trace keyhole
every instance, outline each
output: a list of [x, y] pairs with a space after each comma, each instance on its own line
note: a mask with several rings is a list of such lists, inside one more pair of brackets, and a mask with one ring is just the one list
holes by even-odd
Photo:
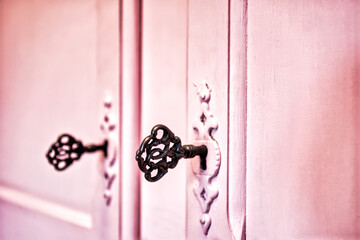
[[205, 171], [207, 169], [206, 158], [207, 157], [200, 157], [200, 168]]
[[203, 188], [200, 194], [200, 197], [205, 201], [206, 201], [207, 195], [205, 189]]

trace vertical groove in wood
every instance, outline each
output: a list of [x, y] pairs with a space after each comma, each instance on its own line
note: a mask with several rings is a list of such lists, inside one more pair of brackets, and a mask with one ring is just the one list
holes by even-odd
[[[123, 111], [121, 110], [123, 109], [122, 104], [123, 100], [121, 96], [121, 92], [123, 91], [123, 80], [122, 82], [123, 76], [122, 72], [123, 66], [123, 40], [122, 38], [123, 34], [122, 30], [123, 18], [123, 0], [119, 0], [119, 9], [118, 7], [119, 15], [119, 127], [118, 131], [119, 135], [119, 151], [120, 155], [119, 160], [120, 162], [118, 166], [119, 166], [118, 172], [121, 174], [121, 170], [122, 156], [123, 147], [121, 143], [122, 139], [122, 133], [123, 119], [121, 115]], [[118, 191], [119, 203], [118, 201], [119, 207], [118, 228], [118, 236], [119, 240], [122, 239], [122, 190], [121, 182], [122, 178], [120, 174], [119, 176], [119, 182]]]
[[141, 30], [141, 0], [131, 1], [133, 0], [122, 0], [121, 33], [121, 38], [122, 50], [121, 54], [122, 58], [121, 63], [121, 111], [120, 115], [121, 119], [121, 162], [120, 166], [121, 178], [121, 222], [121, 234], [120, 232], [121, 239], [139, 239], [141, 234], [140, 231], [140, 183], [139, 172], [134, 157], [137, 148], [140, 141], [141, 123]]
[[228, 203], [228, 216], [230, 225], [235, 239], [241, 239], [244, 237], [245, 229], [246, 205], [246, 123], [247, 101], [247, 90], [246, 86], [247, 76], [247, 0], [229, 0], [229, 27], [228, 52], [229, 56], [228, 83], [229, 92], [228, 101], [228, 111], [229, 115], [228, 122], [229, 126], [228, 141], [228, 190], [229, 194]]
[[[186, 94], [186, 117], [185, 115], [186, 123], [185, 127], [186, 131], [186, 137], [187, 141], [189, 139], [189, 135], [188, 130], [191, 125], [190, 125], [188, 120], [189, 118], [189, 1], [191, 0], [187, 0], [186, 11], [186, 90], [185, 88]], [[185, 192], [185, 197], [186, 201], [185, 206], [186, 206], [185, 213], [185, 235], [186, 239], [189, 239], [188, 232], [188, 220], [187, 222], [188, 216], [188, 210], [187, 212], [188, 206], [188, 202], [189, 194], [193, 194], [186, 191]], [[186, 171], [186, 183], [187, 185], [189, 181], [188, 178], [188, 174], [189, 168], [187, 168]]]

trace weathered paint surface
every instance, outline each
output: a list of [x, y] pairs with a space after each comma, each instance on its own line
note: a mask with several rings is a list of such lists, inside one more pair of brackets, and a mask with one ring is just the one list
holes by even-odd
[[340, 239], [353, 240], [360, 238], [360, 213], [359, 118], [359, 72], [360, 68], [359, 53], [359, 1], [258, 1], [248, 1], [248, 86], [247, 189], [247, 240], [266, 239], [272, 240], [285, 239]]
[[[142, 14], [142, 106], [141, 139], [149, 135], [153, 126], [157, 124], [163, 124], [167, 126], [186, 143], [186, 51], [187, 17], [187, 2], [182, 0], [170, 1], [154, 0], [156, 1], [143, 1]], [[186, 209], [186, 160], [180, 160], [175, 169], [171, 169], [161, 180], [155, 183], [147, 182], [141, 174], [141, 237], [148, 240], [155, 239], [185, 239]]]
[[[9, 198], [26, 195], [36, 207], [43, 201], [53, 210], [65, 205], [68, 213], [77, 208], [79, 215], [95, 221], [95, 233], [85, 229], [93, 226], [91, 222], [82, 229], [46, 215], [33, 213], [5, 202], [0, 202], [0, 239], [75, 239], [79, 238], [94, 239], [117, 238], [118, 223], [117, 210], [108, 216], [94, 205], [103, 204], [101, 183], [95, 155], [87, 157], [65, 173], [56, 173], [46, 162], [43, 155], [49, 144], [59, 132], [59, 126], [85, 140], [96, 142], [101, 136], [99, 129], [101, 103], [107, 88], [114, 94], [118, 93], [119, 68], [122, 67], [122, 148], [122, 194], [120, 228], [123, 239], [180, 239], [202, 239], [242, 237], [246, 205], [247, 239], [272, 240], [310, 239], [323, 240], [341, 239], [352, 240], [360, 238], [359, 129], [359, 72], [360, 68], [359, 35], [359, 20], [360, 4], [356, 1], [232, 1], [214, 1], [205, 5], [203, 1], [150, 1], [122, 1], [125, 17], [119, 18], [119, 1], [65, 1], [0, 1], [0, 155], [0, 183], [33, 195], [10, 194]], [[212, 108], [219, 122], [219, 129], [213, 136], [218, 140], [222, 156], [222, 165], [215, 184], [220, 184], [219, 197], [214, 201], [211, 212], [213, 224], [206, 238], [198, 221], [201, 214], [198, 202], [193, 195], [192, 172], [184, 159], [158, 183], [140, 182], [134, 155], [135, 148], [156, 123], [166, 124], [186, 143], [193, 143], [192, 123], [198, 118], [199, 103], [193, 83], [198, 83], [207, 80], [213, 89]], [[122, 24], [122, 53], [118, 48], [118, 22], [121, 18]], [[244, 182], [247, 173], [247, 190]], [[53, 202], [61, 204], [54, 208]]]

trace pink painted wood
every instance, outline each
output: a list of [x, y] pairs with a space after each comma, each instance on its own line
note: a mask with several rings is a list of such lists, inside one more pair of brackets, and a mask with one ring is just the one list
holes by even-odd
[[[110, 208], [105, 206], [103, 195], [103, 177], [101, 155], [96, 153], [83, 156], [81, 160], [62, 173], [56, 172], [47, 162], [45, 154], [49, 146], [61, 132], [69, 132], [86, 142], [101, 142], [103, 137], [99, 126], [103, 116], [103, 100], [107, 94], [113, 95], [115, 114], [118, 115], [119, 69], [119, 21], [118, 0], [94, 1], [44, 1], [40, 0], [18, 1], [0, 1], [0, 160], [0, 196], [0, 239], [118, 239], [118, 202], [114, 198]], [[115, 181], [114, 185], [116, 190], [119, 181]]]
[[247, 153], [247, 240], [266, 239], [272, 240], [287, 239], [307, 239], [326, 240], [339, 239], [354, 240], [360, 238], [360, 216], [359, 129], [359, 73], [360, 67], [359, 56], [359, 19], [360, 1], [267, 1], [255, 0], [248, 2], [248, 108]]
[[[220, 198], [215, 200], [213, 214], [214, 218], [208, 239], [218, 238], [229, 239], [233, 236], [241, 239], [244, 232], [245, 206], [245, 155], [246, 75], [246, 2], [233, 1], [231, 5], [232, 18], [230, 19], [228, 2], [218, 1], [204, 6], [200, 1], [189, 1], [189, 7], [185, 2], [150, 2], [143, 2], [142, 57], [142, 136], [146, 137], [154, 124], [161, 123], [168, 125], [186, 143], [194, 143], [192, 124], [199, 121], [200, 103], [194, 83], [200, 84], [205, 80], [209, 82], [213, 90], [211, 104], [215, 111], [215, 117], [219, 119], [219, 131], [214, 135], [221, 147], [223, 161], [218, 179], [214, 182], [220, 186]], [[205, 239], [199, 220], [201, 216], [201, 208], [193, 192], [194, 176], [190, 166], [190, 160], [182, 160], [177, 167], [156, 183], [142, 181], [141, 230], [143, 239]], [[229, 21], [235, 21], [230, 27], [234, 30], [230, 36]], [[187, 175], [184, 167], [188, 163]], [[228, 89], [231, 82], [232, 90]], [[236, 108], [240, 104], [242, 108]]]
[[[186, 63], [187, 5], [186, 1], [181, 0], [169, 1], [156, 0], [152, 1], [143, 1], [142, 16], [142, 112], [142, 121], [141, 134], [142, 138], [148, 136], [152, 127], [160, 123], [166, 125], [186, 143], [186, 75]], [[175, 169], [171, 169], [161, 180], [155, 183], [147, 182], [142, 175], [141, 190], [141, 230], [143, 239], [185, 239], [186, 210], [186, 160], [181, 160]]]
[[121, 176], [121, 204], [120, 216], [121, 220], [120, 229], [120, 239], [140, 239], [140, 176], [134, 156], [138, 147], [140, 141], [141, 113], [141, 57], [140, 53], [141, 41], [141, 11], [141, 1], [123, 0], [121, 7], [121, 93], [121, 144], [121, 164], [120, 168]]
[[[187, 239], [231, 239], [237, 237], [241, 238], [244, 226], [245, 208], [245, 143], [244, 138], [245, 122], [240, 120], [245, 120], [245, 92], [245, 69], [238, 64], [245, 61], [245, 35], [240, 35], [245, 28], [244, 22], [240, 22], [229, 25], [232, 19], [230, 13], [234, 14], [233, 19], [247, 19], [240, 14], [245, 8], [241, 2], [232, 3], [225, 1], [215, 1], [205, 4], [201, 1], [189, 1], [188, 48], [188, 126], [191, 126], [194, 121], [199, 122], [200, 105], [196, 93], [196, 89], [191, 83], [199, 83], [206, 81], [212, 90], [210, 106], [213, 114], [218, 121], [218, 129], [213, 135], [214, 139], [218, 142], [221, 154], [221, 166], [218, 174], [214, 179], [212, 185], [219, 189], [219, 194], [212, 204], [208, 214], [211, 219], [211, 225], [207, 234], [205, 235], [199, 220], [202, 213], [198, 202], [193, 193], [193, 189], [197, 182], [190, 168], [188, 169], [187, 216]], [[192, 129], [188, 127], [190, 141], [196, 136]], [[233, 172], [229, 171], [229, 166], [238, 171], [230, 178], [228, 174]], [[233, 62], [231, 79], [230, 76], [230, 58]], [[229, 135], [229, 123], [234, 132]], [[231, 26], [234, 31], [232, 36], [228, 30]], [[243, 108], [234, 108], [239, 102]], [[228, 215], [231, 208], [233, 216]], [[235, 156], [236, 161], [228, 158]], [[234, 50], [230, 56], [229, 49]], [[233, 89], [229, 89], [229, 81]], [[231, 107], [232, 113], [228, 114]], [[233, 191], [230, 196], [229, 190]], [[233, 219], [237, 221], [232, 223]]]
[[247, 17], [247, 0], [231, 0], [229, 3], [229, 40], [228, 45], [229, 53], [229, 67], [228, 71], [229, 77], [228, 83], [229, 95], [228, 122], [229, 126], [228, 135], [228, 149], [229, 153], [228, 162], [228, 214], [229, 222], [234, 239], [245, 240], [246, 224], [246, 148], [247, 96]]
[[[4, 0], [0, 2], [0, 163], [0, 195], [24, 207], [42, 208], [36, 214], [1, 200], [0, 205], [0, 239], [7, 239], [78, 239], [244, 239], [245, 219], [247, 239], [325, 239], [359, 239], [359, 138], [359, 74], [360, 38], [358, 29], [360, 5], [357, 1], [252, 1], [240, 0], [203, 2], [198, 0], [180, 1], [121, 1], [121, 63], [119, 63], [119, 2], [115, 0], [79, 2], [12, 1]], [[193, 192], [195, 178], [188, 160], [183, 160], [158, 183], [147, 183], [140, 175], [133, 155], [142, 140], [156, 123], [166, 124], [186, 143], [194, 143], [196, 137], [192, 128], [194, 121], [199, 122], [200, 104], [193, 82], [198, 84], [206, 80], [212, 89], [210, 108], [220, 127], [212, 134], [219, 144], [221, 153], [221, 167], [213, 182], [220, 190], [209, 211], [213, 222], [206, 237], [199, 221], [202, 210]], [[54, 135], [59, 133], [59, 126], [65, 126], [65, 130], [90, 141], [100, 139], [99, 123], [100, 107], [106, 92], [114, 96], [115, 103], [119, 102], [117, 94], [121, 93], [121, 187], [121, 202], [106, 210], [102, 197], [101, 176], [97, 166], [98, 155], [86, 156], [87, 160], [60, 175], [47, 165], [43, 155]], [[45, 214], [48, 209], [66, 209], [60, 218], [48, 218], [55, 213]], [[74, 214], [80, 218], [85, 216], [86, 221], [76, 225], [64, 215]], [[119, 65], [121, 69], [121, 92], [118, 86]]]

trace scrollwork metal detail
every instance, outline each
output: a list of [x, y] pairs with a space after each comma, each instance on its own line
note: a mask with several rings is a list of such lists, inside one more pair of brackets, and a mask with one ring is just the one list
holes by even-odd
[[113, 101], [111, 96], [107, 95], [104, 102], [104, 113], [103, 120], [100, 126], [100, 128], [107, 140], [109, 140], [107, 157], [104, 158], [102, 163], [104, 180], [105, 180], [104, 185], [104, 193], [103, 195], [107, 206], [110, 206], [113, 198], [114, 193], [114, 189], [113, 185], [117, 179], [118, 171], [118, 147], [117, 149], [118, 143], [118, 134], [116, 130], [118, 125], [116, 115], [114, 112]]
[[208, 157], [206, 162], [207, 166], [207, 170], [194, 171], [194, 174], [197, 179], [193, 187], [193, 192], [199, 202], [202, 213], [199, 221], [200, 221], [204, 235], [207, 235], [212, 221], [211, 217], [209, 213], [214, 200], [218, 197], [219, 193], [218, 187], [212, 183], [213, 179], [218, 175], [221, 163], [221, 156], [219, 146], [213, 135], [213, 134], [218, 128], [218, 122], [210, 110], [211, 90], [210, 86], [205, 81], [203, 83], [197, 86], [197, 91], [201, 104], [201, 112], [199, 120], [193, 124], [193, 129], [196, 135], [196, 139], [200, 142], [205, 141], [211, 154]]
[[139, 149], [136, 153], [136, 160], [141, 171], [145, 173], [145, 179], [151, 182], [159, 181], [167, 172], [169, 168], [175, 168], [178, 162], [182, 158], [191, 158], [197, 155], [200, 155], [202, 159], [205, 159], [207, 154], [207, 149], [205, 146], [181, 145], [181, 139], [174, 134], [169, 128], [160, 124], [153, 127], [151, 131], [151, 135], [147, 136], [143, 141]]
[[54, 166], [55, 170], [62, 171], [68, 167], [75, 161], [79, 159], [83, 153], [88, 152], [94, 152], [99, 150], [103, 151], [106, 157], [107, 151], [107, 141], [106, 139], [102, 145], [90, 145], [84, 146], [82, 142], [76, 139], [69, 134], [63, 134], [58, 137], [57, 141], [51, 145], [46, 155], [49, 163]]

